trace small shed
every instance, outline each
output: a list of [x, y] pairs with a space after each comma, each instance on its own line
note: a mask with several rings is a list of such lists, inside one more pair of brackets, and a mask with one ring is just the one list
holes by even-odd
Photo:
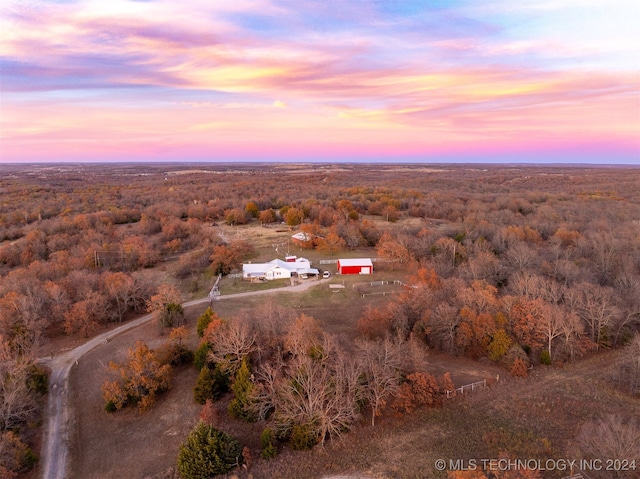
[[371, 259], [367, 258], [354, 258], [352, 259], [339, 259], [337, 262], [337, 269], [339, 274], [373, 274], [373, 265]]

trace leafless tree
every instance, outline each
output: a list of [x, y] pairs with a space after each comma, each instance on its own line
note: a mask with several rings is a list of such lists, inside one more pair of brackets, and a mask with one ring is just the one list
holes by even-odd
[[585, 322], [592, 341], [595, 343], [596, 347], [600, 347], [602, 338], [605, 328], [611, 329], [621, 317], [621, 312], [616, 302], [616, 295], [612, 289], [599, 286], [589, 283], [582, 283], [576, 286], [576, 290], [578, 293], [578, 314]]
[[498, 273], [499, 267], [499, 259], [491, 252], [482, 251], [474, 257], [470, 259], [463, 267], [463, 271], [470, 280], [484, 280], [490, 283], [494, 283]]
[[569, 360], [573, 360], [580, 351], [580, 341], [584, 333], [584, 324], [576, 314], [565, 308], [565, 314], [563, 319], [559, 324], [561, 336], [560, 334], [562, 347], [564, 354], [568, 356]]
[[464, 247], [459, 243], [451, 238], [444, 237], [437, 240], [432, 247], [434, 252], [434, 263], [436, 271], [440, 276], [446, 277], [453, 273], [455, 266], [461, 259], [466, 258], [466, 252]]
[[209, 361], [217, 363], [228, 373], [233, 374], [240, 366], [244, 357], [256, 351], [258, 347], [257, 340], [257, 333], [254, 327], [244, 318], [235, 318], [224, 323], [220, 330], [216, 334], [209, 338], [211, 348], [208, 357]]
[[455, 341], [457, 328], [460, 323], [461, 319], [458, 313], [459, 309], [455, 306], [445, 302], [442, 302], [437, 305], [430, 316], [429, 324], [429, 332], [430, 342], [433, 341], [438, 347], [444, 351], [451, 353], [455, 352], [456, 345]]
[[553, 358], [552, 351], [552, 344], [554, 339], [562, 336], [562, 327], [565, 320], [565, 314], [561, 307], [553, 304], [547, 304], [541, 319], [541, 329], [547, 341], [547, 349], [551, 358]]
[[636, 334], [634, 338], [625, 351], [625, 355], [621, 363], [615, 379], [623, 390], [627, 391], [633, 396], [640, 396], [640, 334]]
[[294, 322], [289, 331], [284, 338], [284, 345], [285, 351], [295, 356], [303, 356], [309, 353], [310, 349], [320, 344], [322, 340], [322, 330], [317, 320], [313, 317], [301, 314]]
[[130, 307], [134, 285], [134, 281], [128, 274], [121, 272], [116, 272], [114, 273], [107, 273], [104, 277], [105, 290], [108, 296], [108, 299], [111, 300], [114, 305], [114, 315], [118, 322], [122, 322], [124, 315]]
[[399, 387], [399, 383], [403, 361], [402, 353], [397, 345], [388, 338], [380, 341], [363, 341], [358, 344], [360, 352], [359, 356], [362, 365], [365, 382], [365, 396], [371, 408], [371, 425], [375, 426], [375, 418], [379, 415], [389, 399], [395, 394]]
[[609, 284], [610, 278], [614, 277], [614, 272], [619, 265], [621, 252], [623, 247], [623, 243], [613, 231], [599, 231], [589, 235], [587, 242], [588, 248], [585, 256], [589, 258], [600, 284]]
[[11, 429], [20, 426], [30, 419], [34, 417], [38, 407], [37, 403], [27, 384], [29, 373], [34, 363], [29, 354], [16, 354], [6, 340], [0, 335], [0, 430]]
[[537, 251], [523, 242], [517, 242], [509, 247], [504, 256], [508, 264], [516, 271], [524, 271], [534, 266], [537, 261]]
[[275, 411], [278, 405], [278, 397], [280, 384], [283, 380], [284, 364], [281, 359], [276, 357], [274, 360], [262, 363], [255, 375], [255, 383], [250, 404], [258, 419], [265, 420]]
[[[578, 446], [582, 455], [586, 459], [598, 459], [602, 461], [627, 461], [628, 465], [632, 460], [637, 464], [640, 460], [640, 423], [637, 418], [623, 418], [619, 416], [608, 416], [601, 419], [590, 421], [584, 424], [577, 438]], [[637, 478], [637, 470], [612, 470], [617, 468], [606, 468], [606, 463], [600, 471], [589, 471], [590, 477], [607, 479], [612, 478]]]
[[275, 420], [282, 425], [293, 424], [305, 425], [310, 428], [322, 444], [327, 437], [339, 437], [350, 428], [353, 423], [360, 416], [358, 404], [360, 387], [358, 383], [359, 375], [357, 364], [346, 356], [341, 354], [327, 362], [320, 362], [308, 356], [298, 356], [293, 359], [284, 378], [278, 382], [276, 397]]
[[266, 300], [257, 307], [243, 315], [243, 318], [252, 324], [256, 331], [257, 335], [256, 341], [259, 346], [258, 353], [267, 355], [267, 359], [273, 354], [282, 352], [284, 348], [284, 338], [291, 329], [295, 319], [295, 314], [290, 308], [286, 308], [278, 304], [273, 300]]

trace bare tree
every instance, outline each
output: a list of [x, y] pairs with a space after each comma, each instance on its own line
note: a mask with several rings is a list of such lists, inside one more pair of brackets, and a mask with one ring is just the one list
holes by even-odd
[[180, 304], [182, 301], [182, 293], [174, 286], [166, 283], [159, 286], [156, 294], [152, 296], [147, 303], [147, 311], [154, 314], [161, 329], [168, 326], [179, 326], [182, 322], [184, 318], [184, 312]]
[[588, 283], [582, 283], [576, 287], [579, 295], [578, 300], [578, 314], [585, 322], [592, 341], [595, 343], [596, 347], [601, 346], [603, 335], [610, 326], [614, 326], [621, 316], [621, 312], [616, 303], [616, 295], [612, 289], [603, 287]]
[[105, 289], [110, 299], [113, 303], [115, 307], [115, 318], [120, 322], [122, 322], [124, 315], [130, 307], [134, 285], [134, 282], [130, 275], [122, 272], [117, 272], [113, 273], [107, 273], [104, 278]]
[[564, 354], [568, 356], [569, 360], [573, 360], [577, 354], [581, 352], [581, 340], [584, 334], [584, 324], [576, 314], [565, 308], [565, 315], [563, 319], [559, 324], [562, 342], [561, 343]]
[[[577, 439], [580, 451], [585, 459], [594, 459], [616, 461], [640, 462], [640, 423], [637, 418], [624, 418], [612, 415], [598, 420], [590, 421], [583, 425]], [[611, 470], [616, 468], [607, 468], [603, 467], [601, 471], [590, 471], [589, 474], [596, 478], [637, 478], [637, 470]]]
[[517, 271], [524, 271], [535, 265], [537, 261], [537, 251], [523, 242], [517, 242], [509, 247], [504, 256], [508, 264]]
[[289, 308], [285, 308], [272, 299], [263, 302], [249, 313], [253, 325], [256, 329], [258, 336], [257, 340], [263, 349], [267, 351], [282, 351], [285, 336], [292, 326], [295, 320], [295, 313]]
[[558, 306], [546, 303], [541, 320], [541, 329], [547, 341], [547, 349], [549, 353], [549, 357], [553, 359], [552, 350], [552, 346], [553, 340], [561, 336], [562, 334], [562, 324], [565, 320], [564, 311]]
[[320, 344], [322, 340], [322, 330], [317, 320], [313, 317], [301, 314], [294, 322], [288, 333], [284, 336], [284, 346], [286, 351], [295, 356], [302, 356], [308, 354], [311, 348]]
[[321, 444], [329, 437], [339, 437], [350, 428], [353, 423], [359, 416], [358, 399], [358, 378], [357, 365], [344, 355], [340, 355], [327, 362], [319, 362], [307, 356], [299, 356], [294, 359], [285, 378], [278, 383], [275, 417], [277, 422], [288, 424], [295, 424], [307, 426]]
[[388, 399], [398, 391], [401, 374], [401, 367], [403, 363], [403, 357], [398, 345], [387, 339], [379, 341], [365, 341], [358, 344], [365, 382], [365, 396], [371, 408], [371, 426], [375, 426], [375, 418], [381, 414], [381, 410], [386, 406]]
[[208, 359], [213, 362], [219, 364], [221, 368], [230, 374], [234, 374], [241, 364], [243, 359], [250, 354], [257, 350], [257, 333], [254, 327], [244, 318], [235, 318], [225, 322], [217, 333], [208, 338], [211, 347], [208, 355]]
[[34, 396], [29, 390], [27, 380], [34, 363], [30, 355], [18, 354], [12, 350], [10, 344], [0, 335], [0, 430], [16, 428], [33, 418], [36, 413], [38, 406]]
[[628, 346], [618, 371], [616, 379], [621, 388], [627, 391], [633, 396], [640, 396], [640, 334], [636, 334], [630, 345]]
[[437, 305], [430, 316], [429, 324], [429, 341], [435, 343], [442, 350], [450, 353], [454, 353], [456, 348], [456, 339], [457, 329], [460, 323], [461, 319], [458, 313], [459, 309], [457, 307], [443, 301]]
[[499, 259], [491, 252], [481, 251], [474, 257], [470, 259], [463, 268], [463, 270], [468, 278], [472, 280], [485, 280], [488, 282], [493, 283], [496, 279], [499, 268]]

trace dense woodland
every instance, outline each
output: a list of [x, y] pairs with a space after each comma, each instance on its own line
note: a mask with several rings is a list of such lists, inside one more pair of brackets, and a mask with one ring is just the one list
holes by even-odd
[[[407, 290], [382, 307], [370, 308], [358, 321], [358, 361], [346, 361], [340, 340], [323, 333], [313, 319], [276, 308], [228, 321], [208, 320], [201, 332], [206, 358], [202, 375], [218, 376], [218, 385], [229, 383], [238, 401], [232, 414], [275, 421], [268, 435], [286, 435], [300, 448], [343, 433], [367, 405], [372, 424], [387, 404], [404, 411], [434, 401], [449, 387], [447, 378], [426, 377], [418, 365], [399, 358], [406, 348], [427, 348], [458, 356], [494, 361], [516, 376], [526, 376], [529, 365], [576, 361], [601, 349], [626, 347], [640, 328], [640, 172], [638, 168], [370, 165], [109, 165], [3, 166], [0, 170], [0, 384], [1, 477], [7, 477], [33, 464], [29, 431], [46, 394], [46, 378], [36, 362], [41, 346], [63, 334], [88, 336], [104, 325], [119, 323], [146, 311], [161, 311], [167, 326], [180, 326], [179, 302], [199, 290], [198, 275], [231, 272], [253, 253], [253, 245], [216, 234], [216, 225], [279, 224], [308, 233], [313, 240], [304, 245], [329, 256], [356, 249], [382, 259], [381, 268], [406, 272]], [[317, 421], [318, 411], [301, 410], [295, 399], [305, 387], [305, 397], [324, 394], [318, 408], [332, 404], [334, 421]], [[640, 395], [640, 373], [631, 360], [614, 379], [625, 394]], [[175, 278], [167, 279], [159, 265], [176, 260]], [[110, 407], [125, 405], [113, 384]], [[181, 291], [168, 283], [184, 278]], [[359, 389], [363, 373], [368, 387]], [[217, 395], [200, 395], [202, 403]], [[318, 385], [334, 384], [331, 392]]]

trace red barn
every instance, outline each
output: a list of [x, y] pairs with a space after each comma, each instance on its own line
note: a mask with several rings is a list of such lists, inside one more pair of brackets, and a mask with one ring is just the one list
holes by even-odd
[[337, 262], [337, 269], [339, 274], [373, 274], [373, 265], [371, 259], [367, 258], [356, 258], [354, 259], [339, 259]]

